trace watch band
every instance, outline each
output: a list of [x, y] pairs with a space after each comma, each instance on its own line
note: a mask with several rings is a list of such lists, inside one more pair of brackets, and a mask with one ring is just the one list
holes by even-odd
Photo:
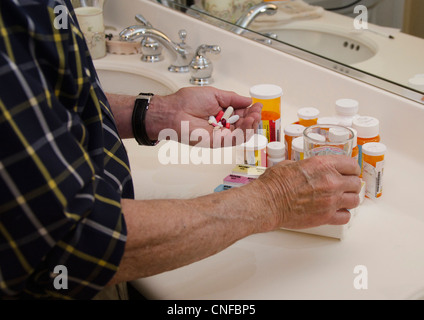
[[156, 140], [150, 140], [147, 134], [145, 126], [145, 119], [146, 113], [149, 108], [151, 97], [155, 95], [151, 93], [140, 93], [136, 98], [133, 112], [132, 117], [132, 122], [133, 134], [135, 138], [139, 145], [154, 146], [159, 142]]

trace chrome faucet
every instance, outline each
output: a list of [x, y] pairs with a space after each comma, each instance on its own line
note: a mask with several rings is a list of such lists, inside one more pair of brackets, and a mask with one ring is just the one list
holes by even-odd
[[242, 15], [235, 23], [237, 27], [233, 28], [233, 32], [240, 34], [253, 22], [255, 18], [263, 14], [272, 15], [276, 13], [278, 8], [275, 4], [266, 2], [261, 3], [253, 6]]
[[170, 72], [183, 73], [189, 71], [189, 67], [193, 54], [190, 47], [185, 44], [186, 31], [180, 29], [179, 35], [182, 42], [180, 43], [175, 43], [167, 36], [161, 31], [150, 26], [134, 25], [126, 28], [120, 32], [120, 41], [132, 41], [141, 38], [149, 37], [155, 39], [159, 42], [166, 48], [170, 50], [176, 57], [174, 62], [170, 65], [168, 69]]
[[[152, 63], [161, 61], [163, 59], [162, 54], [162, 45], [159, 44], [157, 40], [149, 37], [143, 37], [141, 41], [141, 51], [142, 55], [141, 59], [145, 62], [150, 62]], [[136, 14], [135, 18], [141, 25], [149, 28], [154, 27], [140, 14]]]
[[190, 83], [196, 85], [202, 86], [205, 85], [209, 85], [213, 83], [212, 74], [213, 69], [213, 65], [211, 61], [206, 57], [206, 53], [210, 52], [214, 54], [218, 54], [222, 51], [218, 45], [211, 45], [201, 44], [196, 51], [195, 57], [193, 59], [190, 65], [190, 69], [191, 75]]

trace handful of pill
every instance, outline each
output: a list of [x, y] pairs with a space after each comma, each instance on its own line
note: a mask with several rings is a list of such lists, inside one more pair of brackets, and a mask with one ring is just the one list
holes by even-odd
[[221, 110], [216, 116], [210, 116], [208, 122], [217, 130], [224, 127], [228, 129], [230, 129], [230, 125], [235, 123], [241, 118], [237, 115], [233, 115], [234, 111], [234, 107], [228, 107], [225, 111], [225, 112]]

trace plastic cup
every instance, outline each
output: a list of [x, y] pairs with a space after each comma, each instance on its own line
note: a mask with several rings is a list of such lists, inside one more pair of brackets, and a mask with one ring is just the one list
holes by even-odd
[[327, 155], [342, 155], [351, 156], [354, 142], [355, 134], [351, 129], [345, 127], [333, 125], [317, 125], [306, 128], [303, 134], [304, 140], [304, 159], [316, 156]]

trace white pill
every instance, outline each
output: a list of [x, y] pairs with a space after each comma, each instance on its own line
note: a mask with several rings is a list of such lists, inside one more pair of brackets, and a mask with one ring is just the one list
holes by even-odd
[[226, 120], [228, 120], [232, 115], [234, 111], [234, 108], [232, 107], [228, 107], [225, 112], [222, 118]]
[[215, 123], [216, 125], [217, 122], [215, 117], [214, 116], [210, 116], [208, 122], [210, 124], [214, 124]]
[[234, 115], [230, 117], [227, 121], [227, 123], [233, 124], [237, 122], [240, 118], [240, 116], [238, 115]]

